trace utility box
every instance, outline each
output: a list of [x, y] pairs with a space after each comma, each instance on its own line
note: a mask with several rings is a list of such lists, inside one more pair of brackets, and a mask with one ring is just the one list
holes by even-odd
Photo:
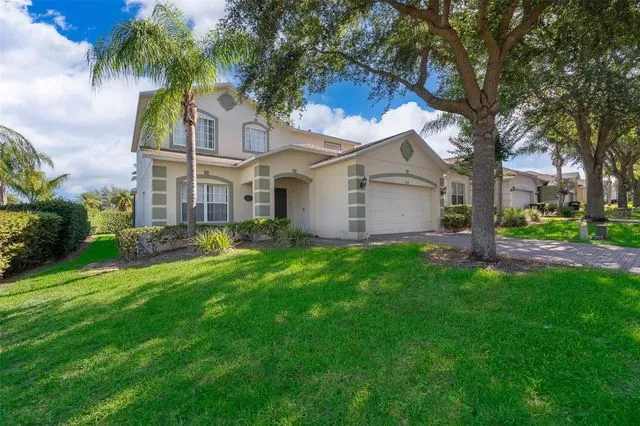
[[596, 227], [596, 238], [599, 239], [604, 240], [608, 239], [608, 225], [606, 224], [597, 224]]
[[580, 222], [579, 229], [579, 236], [580, 240], [587, 240], [589, 239], [588, 228], [587, 223], [585, 222]]

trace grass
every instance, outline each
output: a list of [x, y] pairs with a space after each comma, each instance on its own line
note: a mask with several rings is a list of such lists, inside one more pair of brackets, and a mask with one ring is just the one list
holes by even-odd
[[115, 254], [113, 239], [100, 238], [74, 265], [64, 265], [14, 284], [0, 294], [0, 424], [53, 423], [223, 424], [227, 423], [478, 424], [564, 423], [631, 424], [640, 416], [640, 277], [586, 269], [541, 269], [534, 274], [508, 275], [490, 271], [459, 269], [430, 265], [423, 258], [424, 246], [415, 244], [374, 247], [244, 250], [216, 257], [205, 257], [93, 275], [77, 270], [79, 264]]
[[[609, 239], [601, 241], [595, 240], [584, 241], [579, 239], [579, 222], [557, 219], [518, 228], [497, 228], [496, 233], [501, 236], [528, 239], [534, 239], [555, 240], [576, 242], [606, 244], [627, 247], [640, 247], [640, 224], [630, 223], [608, 222], [608, 231]], [[591, 236], [595, 235], [595, 226], [589, 223], [589, 232]]]

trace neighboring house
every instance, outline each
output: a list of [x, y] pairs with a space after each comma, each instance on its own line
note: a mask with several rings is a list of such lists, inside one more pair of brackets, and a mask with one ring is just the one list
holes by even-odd
[[[580, 176], [579, 172], [569, 172], [563, 174], [562, 178], [569, 183], [569, 193], [565, 198], [565, 203], [573, 201], [586, 201], [586, 185], [584, 180]], [[549, 174], [542, 174], [530, 171], [526, 173], [535, 174], [543, 183], [539, 190], [538, 202], [543, 202], [551, 204], [557, 204], [557, 189], [556, 176]]]
[[[538, 187], [543, 183], [535, 174], [504, 168], [503, 178], [502, 197], [503, 209], [510, 208], [528, 208], [529, 204], [537, 202]], [[466, 204], [472, 204], [471, 194], [472, 190], [471, 180], [466, 176], [461, 175], [450, 170], [445, 177], [446, 188], [445, 205]], [[452, 165], [456, 163], [456, 157], [452, 157], [444, 160], [447, 164]], [[498, 198], [498, 186], [496, 182], [494, 195], [496, 201]]]
[[[297, 129], [275, 120], [270, 124], [257, 114], [251, 102], [240, 102], [236, 91], [230, 84], [220, 84], [215, 94], [197, 97], [199, 117], [196, 130], [197, 149], [197, 220], [201, 223], [221, 224], [255, 218], [289, 218], [295, 226], [327, 238], [361, 239], [373, 234], [438, 230], [440, 223], [442, 200], [440, 194], [448, 167], [416, 132], [410, 131], [361, 146], [355, 142]], [[160, 149], [141, 145], [140, 118], [153, 92], [141, 92], [139, 98], [131, 150], [137, 153], [136, 171], [135, 226], [172, 225], [186, 221], [185, 139], [183, 125], [179, 123]]]

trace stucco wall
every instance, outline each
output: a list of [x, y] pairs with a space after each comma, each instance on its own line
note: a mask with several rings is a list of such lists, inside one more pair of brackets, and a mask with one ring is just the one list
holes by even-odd
[[152, 169], [151, 169], [153, 161], [138, 151], [136, 154], [136, 189], [137, 191], [135, 201], [135, 226], [147, 226], [151, 225], [151, 201]]
[[[295, 131], [274, 121], [269, 129], [266, 119], [257, 116], [255, 111], [249, 103], [238, 103], [232, 109], [227, 111], [221, 104], [218, 98], [224, 93], [230, 93], [223, 90], [211, 95], [196, 97], [196, 101], [202, 117], [209, 118], [209, 115], [214, 117], [217, 125], [216, 134], [216, 151], [201, 150], [203, 154], [212, 154], [220, 156], [242, 159], [252, 157], [255, 153], [243, 151], [243, 137], [244, 129], [243, 124], [257, 122], [266, 128], [268, 132], [268, 149], [272, 150], [283, 146], [295, 144], [308, 144], [324, 148], [325, 137], [308, 132]], [[170, 144], [173, 136], [169, 135], [162, 148], [178, 150], [183, 150], [183, 147]], [[357, 145], [344, 142], [340, 142], [343, 150], [347, 150]]]
[[445, 196], [445, 205], [451, 205], [452, 198], [452, 183], [460, 183], [464, 184], [464, 204], [472, 204], [472, 196], [471, 198], [472, 189], [469, 178], [465, 176], [461, 175], [450, 170], [446, 172], [445, 185], [447, 189]]
[[348, 209], [348, 166], [355, 164], [355, 160], [348, 160], [334, 164], [314, 169], [315, 175], [315, 197], [311, 200], [315, 199], [314, 216], [314, 228], [316, 233], [321, 237], [347, 239], [352, 238], [349, 232]]

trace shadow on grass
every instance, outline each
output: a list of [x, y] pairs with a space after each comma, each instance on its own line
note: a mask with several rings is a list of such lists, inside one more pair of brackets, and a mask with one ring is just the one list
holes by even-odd
[[16, 293], [0, 301], [1, 326], [0, 423], [42, 422], [224, 423], [229, 422], [379, 423], [567, 421], [630, 422], [637, 413], [640, 385], [631, 372], [639, 370], [638, 355], [640, 280], [631, 276], [589, 271], [553, 269], [534, 274], [510, 276], [483, 271], [436, 267], [423, 263], [420, 245], [400, 245], [372, 248], [317, 248], [301, 250], [255, 250], [81, 278], [76, 271], [60, 272], [62, 282], [74, 276], [73, 286], [58, 286], [27, 295]]

